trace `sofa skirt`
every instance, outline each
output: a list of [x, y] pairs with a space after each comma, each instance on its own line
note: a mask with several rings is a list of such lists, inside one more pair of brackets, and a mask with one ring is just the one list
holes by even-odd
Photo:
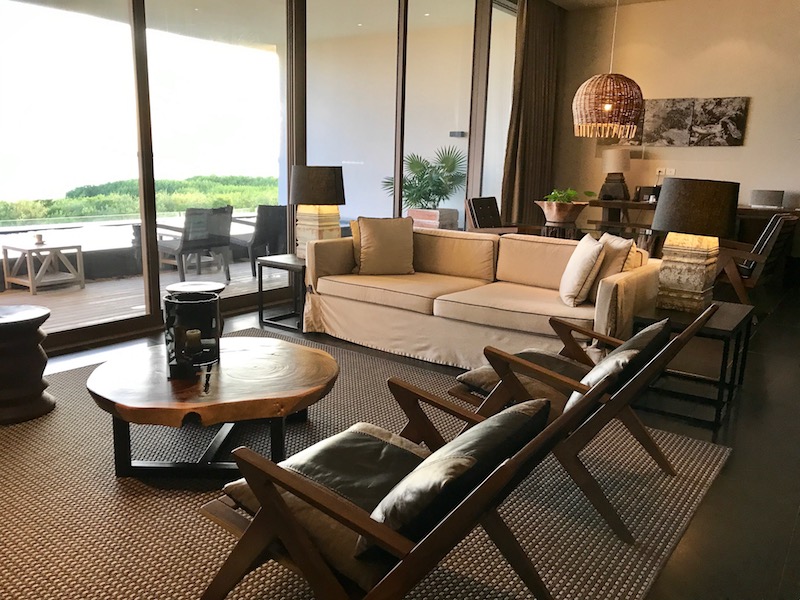
[[487, 364], [483, 351], [484, 347], [490, 345], [511, 353], [531, 348], [559, 352], [563, 345], [557, 337], [499, 328], [409, 311], [388, 306], [373, 304], [332, 296], [309, 293], [306, 299], [303, 331], [325, 333], [340, 339], [378, 350], [444, 365], [470, 369]]

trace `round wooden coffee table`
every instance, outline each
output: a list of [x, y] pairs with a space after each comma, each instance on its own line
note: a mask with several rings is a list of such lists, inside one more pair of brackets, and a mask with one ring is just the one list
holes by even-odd
[[[285, 458], [285, 418], [291, 414], [302, 412], [325, 396], [332, 388], [339, 374], [338, 363], [324, 351], [270, 338], [241, 337], [220, 339], [220, 360], [208, 374], [204, 371], [194, 380], [169, 380], [165, 346], [159, 345], [125, 353], [97, 367], [87, 381], [87, 388], [98, 406], [113, 415], [115, 469], [117, 476], [152, 475], [166, 472], [172, 475], [207, 475], [217, 473], [227, 474], [236, 469], [235, 463], [215, 461], [216, 455], [236, 422], [265, 419], [270, 422], [272, 460], [277, 462]], [[179, 427], [188, 421], [197, 421], [204, 426], [225, 423], [198, 463], [160, 462], [131, 460], [130, 423]]]

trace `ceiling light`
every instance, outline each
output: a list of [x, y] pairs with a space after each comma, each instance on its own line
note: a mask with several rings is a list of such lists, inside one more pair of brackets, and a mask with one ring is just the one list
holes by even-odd
[[613, 60], [619, 0], [617, 0], [615, 9], [609, 73], [592, 76], [579, 87], [572, 102], [574, 134], [579, 137], [607, 137], [631, 138], [635, 136], [639, 119], [643, 110], [644, 102], [641, 90], [637, 83], [624, 75], [613, 73]]

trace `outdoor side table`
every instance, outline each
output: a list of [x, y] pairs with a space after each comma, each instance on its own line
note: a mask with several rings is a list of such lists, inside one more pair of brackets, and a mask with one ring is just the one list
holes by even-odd
[[40, 345], [47, 335], [39, 327], [50, 317], [50, 310], [44, 307], [31, 305], [0, 306], [0, 382], [0, 424], [7, 424], [23, 422], [43, 415], [54, 409], [55, 401], [45, 390], [48, 384], [43, 380], [42, 376], [47, 363], [47, 355]]
[[[718, 376], [712, 377], [692, 372], [667, 369], [663, 375], [709, 384], [717, 389], [714, 397], [672, 390], [654, 389], [679, 398], [711, 405], [716, 409], [713, 421], [697, 419], [674, 413], [665, 413], [671, 416], [675, 416], [704, 425], [711, 425], [715, 431], [720, 426], [723, 416], [723, 411], [728, 408], [737, 388], [743, 384], [754, 306], [725, 302], [718, 302], [720, 307], [695, 337], [722, 341], [722, 348]], [[654, 307], [635, 315], [633, 321], [634, 332], [665, 318], [669, 318], [670, 328], [672, 332], [680, 332], [693, 322], [697, 314]]]
[[[305, 280], [306, 264], [305, 259], [297, 257], [294, 253], [260, 257], [256, 259], [258, 270], [258, 307], [259, 319], [261, 323], [267, 324], [287, 329], [302, 330], [302, 319], [305, 300]], [[289, 273], [289, 286], [292, 293], [292, 312], [264, 318], [263, 289], [263, 269], [266, 267], [285, 270]], [[284, 322], [291, 318], [293, 322]]]
[[[81, 245], [74, 244], [70, 245], [22, 244], [3, 244], [3, 266], [6, 289], [10, 289], [12, 282], [27, 287], [34, 296], [39, 288], [47, 286], [74, 282], [79, 284], [82, 290], [85, 286], [85, 280], [83, 258]], [[64, 252], [75, 253], [75, 265], [72, 264]], [[9, 250], [20, 253], [14, 260], [9, 258]]]

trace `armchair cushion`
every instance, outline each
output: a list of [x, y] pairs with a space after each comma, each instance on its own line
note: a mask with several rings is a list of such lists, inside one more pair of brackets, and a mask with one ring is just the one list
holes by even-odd
[[[616, 391], [647, 364], [669, 341], [670, 335], [669, 320], [665, 319], [647, 327], [619, 346], [612, 351], [592, 368], [580, 382], [586, 385], [592, 386], [607, 375], [612, 374], [617, 376], [616, 381], [609, 389], [609, 393]], [[583, 394], [579, 392], [573, 392], [565, 407], [565, 411], [569, 409], [582, 398]]]
[[[543, 351], [531, 348], [514, 354], [518, 357], [553, 371], [577, 381], [584, 377], [589, 371], [590, 367], [553, 352]], [[485, 365], [458, 375], [456, 379], [473, 391], [485, 396], [489, 394], [499, 382], [499, 377], [494, 369], [489, 365]], [[567, 397], [550, 386], [530, 377], [519, 375], [520, 381], [526, 389], [531, 398], [547, 398], [551, 400], [561, 400], [562, 405]]]
[[559, 293], [562, 300], [568, 306], [577, 306], [587, 299], [591, 287], [598, 274], [603, 261], [605, 251], [603, 244], [596, 240], [588, 233], [578, 244], [568, 262], [561, 279], [559, 289]]
[[356, 267], [353, 272], [357, 274], [370, 275], [397, 275], [414, 273], [413, 260], [413, 222], [411, 218], [371, 218], [359, 217], [357, 221], [351, 221]]
[[[546, 400], [538, 399], [514, 405], [472, 427], [433, 453], [417, 466], [389, 492], [372, 512], [372, 518], [389, 526], [416, 542], [421, 539], [471, 492], [491, 471], [521, 448], [546, 426], [550, 403]], [[356, 550], [363, 551], [368, 547], [362, 537]]]

